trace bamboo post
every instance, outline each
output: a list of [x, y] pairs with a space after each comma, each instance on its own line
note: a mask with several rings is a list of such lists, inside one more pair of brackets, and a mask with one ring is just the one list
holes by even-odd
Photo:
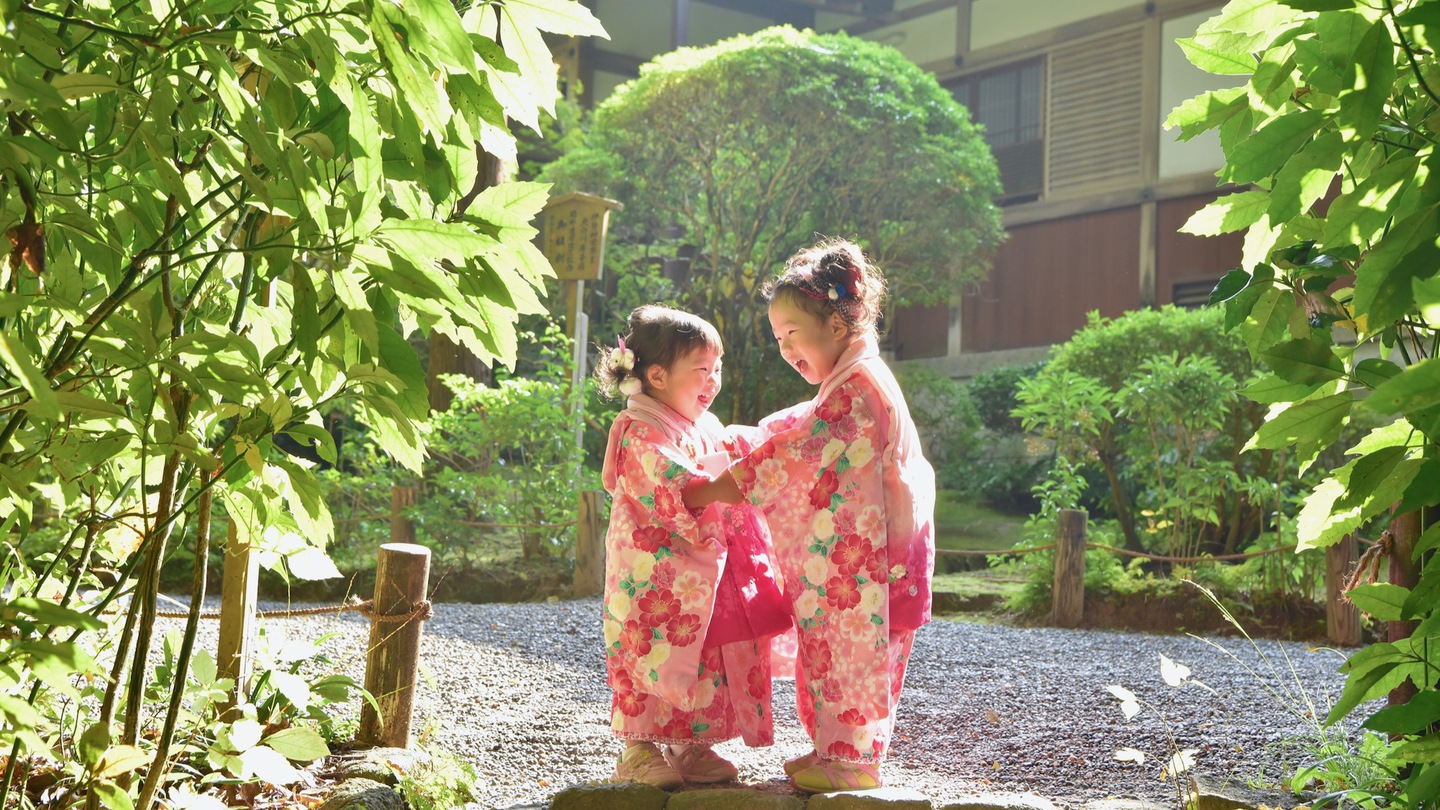
[[1074, 509], [1065, 509], [1059, 511], [1052, 604], [1053, 621], [1057, 626], [1071, 628], [1079, 626], [1083, 618], [1084, 608], [1084, 589], [1085, 551], [1088, 513], [1084, 510]]
[[411, 616], [426, 598], [430, 552], [428, 548], [414, 544], [388, 543], [380, 546], [377, 560], [376, 583], [364, 687], [379, 704], [379, 713], [368, 701], [362, 704], [360, 728], [356, 740], [366, 745], [404, 748], [409, 746], [423, 617], [415, 616], [406, 621], [383, 621], [384, 616]]
[[228, 703], [233, 706], [245, 692], [251, 672], [254, 639], [256, 634], [258, 595], [259, 560], [248, 537], [242, 539], [239, 532], [237, 516], [231, 515], [228, 524], [228, 538], [225, 550], [217, 656], [217, 673], [219, 677], [234, 679]]
[[572, 584], [574, 596], [578, 598], [598, 594], [603, 591], [605, 570], [605, 526], [603, 518], [604, 492], [597, 490], [580, 491], [575, 550], [575, 564]]
[[391, 529], [390, 543], [401, 544], [413, 544], [415, 539], [414, 527], [412, 523], [404, 513], [406, 509], [416, 503], [416, 488], [412, 486], [397, 486], [392, 489], [392, 497], [390, 521]]
[[1360, 611], [1346, 599], [1343, 589], [1348, 578], [1358, 559], [1358, 542], [1353, 534], [1346, 536], [1339, 542], [1326, 549], [1326, 630], [1329, 643], [1338, 646], [1357, 646], [1361, 644], [1362, 630]]

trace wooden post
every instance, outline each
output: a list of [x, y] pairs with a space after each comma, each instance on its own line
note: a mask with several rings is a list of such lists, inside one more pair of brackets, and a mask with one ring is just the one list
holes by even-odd
[[1084, 510], [1064, 509], [1059, 514], [1055, 556], [1054, 583], [1052, 601], [1053, 621], [1057, 626], [1071, 628], [1079, 626], [1083, 618], [1084, 602], [1085, 551], [1088, 513]]
[[[358, 741], [366, 745], [406, 748], [409, 744], [423, 619], [417, 616], [403, 622], [372, 619], [364, 687], [379, 703], [379, 713], [367, 702], [362, 704]], [[411, 615], [426, 598], [430, 557], [430, 549], [414, 544], [389, 543], [381, 545], [378, 556], [373, 611], [376, 617]]]
[[391, 526], [391, 543], [402, 544], [409, 544], [414, 543], [415, 537], [413, 525], [403, 511], [416, 503], [416, 488], [412, 486], [395, 486], [392, 491], [392, 498], [390, 522]]
[[580, 491], [578, 513], [573, 580], [573, 595], [578, 598], [599, 594], [603, 591], [605, 571], [605, 539], [606, 527], [603, 516], [605, 492], [596, 490]]
[[241, 538], [238, 526], [239, 520], [234, 514], [228, 520], [228, 537], [225, 551], [217, 657], [217, 673], [220, 678], [231, 678], [234, 684], [227, 704], [233, 706], [245, 692], [251, 672], [253, 648], [257, 621], [259, 560], [248, 537]]
[[1361, 644], [1362, 630], [1360, 610], [1346, 600], [1343, 588], [1358, 560], [1358, 542], [1353, 534], [1346, 536], [1339, 542], [1326, 549], [1326, 630], [1329, 643], [1338, 646], [1357, 646]]
[[[1388, 528], [1393, 538], [1389, 558], [1389, 583], [1412, 590], [1419, 583], [1419, 570], [1413, 559], [1414, 550], [1421, 533], [1421, 515], [1418, 510], [1393, 516]], [[1389, 692], [1387, 705], [1396, 706], [1408, 703], [1418, 692], [1418, 685], [1408, 679]], [[1388, 622], [1388, 641], [1392, 643], [1409, 638], [1418, 625], [1418, 620]], [[1428, 689], [1432, 684], [1425, 684]]]

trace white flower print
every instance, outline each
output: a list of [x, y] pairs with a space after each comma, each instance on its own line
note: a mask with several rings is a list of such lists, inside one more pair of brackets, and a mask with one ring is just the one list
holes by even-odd
[[632, 609], [631, 599], [627, 593], [620, 591], [616, 591], [611, 594], [609, 601], [609, 605], [610, 615], [621, 622], [625, 621], [630, 616]]
[[824, 540], [828, 539], [836, 534], [836, 528], [833, 514], [828, 510], [818, 510], [812, 522], [812, 530], [813, 536], [817, 539]]
[[788, 481], [788, 474], [785, 469], [783, 462], [773, 457], [760, 463], [755, 470], [758, 485], [764, 493], [773, 493], [782, 490]]
[[858, 607], [842, 611], [837, 618], [837, 625], [840, 632], [856, 643], [862, 645], [873, 644], [876, 626], [870, 621], [870, 612]]
[[875, 583], [871, 582], [862, 586], [860, 590], [860, 602], [859, 609], [863, 611], [868, 615], [877, 613], [884, 599], [886, 589]]
[[[827, 468], [835, 462], [845, 451], [845, 443], [841, 440], [837, 438], [833, 438], [822, 448], [819, 467], [823, 468]], [[868, 440], [861, 439], [864, 441], [868, 444]]]
[[652, 642], [651, 650], [643, 659], [646, 666], [652, 669], [656, 669], [670, 657], [671, 651], [671, 644], [661, 641]]
[[610, 647], [618, 640], [623, 626], [622, 623], [607, 615], [603, 622], [603, 629], [606, 646]]
[[811, 589], [807, 589], [795, 599], [795, 614], [798, 619], [812, 619], [818, 614], [820, 608], [818, 591]]
[[636, 554], [631, 566], [632, 580], [637, 584], [650, 580], [657, 560], [653, 554], [642, 551]]
[[827, 558], [821, 555], [812, 555], [804, 562], [804, 577], [812, 587], [818, 587], [824, 584], [830, 575], [830, 568]]
[[853, 468], [863, 468], [874, 458], [874, 449], [868, 437], [861, 437], [849, 446], [846, 455]]

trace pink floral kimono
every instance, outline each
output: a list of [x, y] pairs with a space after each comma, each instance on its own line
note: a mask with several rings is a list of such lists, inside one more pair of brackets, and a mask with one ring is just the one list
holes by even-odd
[[680, 489], [697, 473], [717, 476], [746, 445], [728, 440], [720, 421], [708, 413], [695, 425], [659, 401], [642, 394], [631, 397], [612, 425], [601, 478], [613, 498], [607, 541], [604, 629], [608, 683], [613, 688], [612, 728], [617, 738], [665, 743], [713, 744], [739, 736], [751, 747], [773, 744], [769, 651], [771, 636], [789, 627], [790, 617], [769, 552], [767, 530], [752, 506], [717, 504], [692, 512], [683, 506]]
[[870, 764], [885, 759], [915, 630], [930, 619], [934, 545], [933, 528], [934, 472], [924, 457], [904, 398], [892, 373], [880, 358], [874, 338], [859, 340], [842, 355], [813, 400], [770, 416], [760, 426], [770, 437], [730, 469], [748, 500], [762, 509], [773, 537], [776, 557], [793, 610], [798, 635], [797, 704], [800, 717], [822, 758]]

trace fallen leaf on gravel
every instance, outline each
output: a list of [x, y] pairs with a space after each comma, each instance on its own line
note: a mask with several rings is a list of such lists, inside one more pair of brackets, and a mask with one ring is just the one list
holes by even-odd
[[1115, 760], [1123, 762], [1133, 762], [1137, 764], [1143, 764], [1146, 758], [1144, 753], [1132, 747], [1126, 747], [1115, 750], [1114, 754]]

